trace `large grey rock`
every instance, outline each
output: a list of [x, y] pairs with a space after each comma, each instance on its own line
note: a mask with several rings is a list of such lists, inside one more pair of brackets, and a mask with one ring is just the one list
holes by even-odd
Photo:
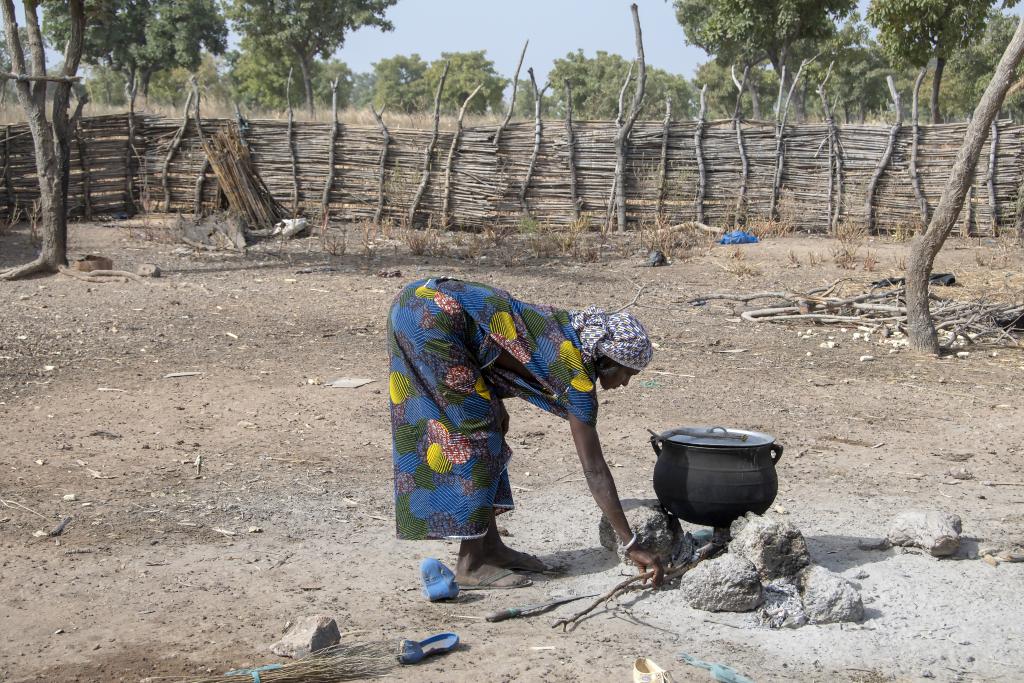
[[729, 545], [729, 552], [740, 556], [750, 561], [756, 568], [761, 579], [768, 581], [775, 579], [792, 577], [810, 563], [807, 547], [801, 532], [790, 522], [761, 516], [748, 512], [745, 516], [734, 521], [730, 529], [732, 539]]
[[[624, 499], [621, 503], [630, 527], [639, 536], [637, 542], [666, 561], [671, 557], [676, 535], [677, 523], [673, 523], [663, 511], [656, 499]], [[599, 537], [601, 545], [610, 550], [618, 552], [618, 538], [606, 517], [602, 515], [599, 525]], [[623, 561], [629, 564], [628, 559], [622, 554]]]
[[908, 510], [898, 515], [893, 521], [886, 536], [891, 545], [923, 548], [934, 556], [948, 556], [954, 554], [959, 548], [962, 525], [959, 515], [935, 510]]
[[340, 633], [335, 619], [324, 615], [314, 615], [300, 618], [282, 639], [271, 646], [271, 652], [275, 655], [297, 659], [340, 642]]
[[729, 552], [716, 558], [701, 562], [682, 577], [679, 588], [683, 593], [687, 602], [692, 608], [714, 612], [745, 612], [757, 608], [764, 600], [763, 594], [757, 571], [753, 564], [747, 560]]
[[864, 609], [861, 597], [856, 588], [840, 575], [818, 565], [812, 565], [801, 571], [797, 578], [797, 584], [800, 590], [804, 612], [810, 623], [821, 624], [844, 622], [858, 622], [863, 619]]

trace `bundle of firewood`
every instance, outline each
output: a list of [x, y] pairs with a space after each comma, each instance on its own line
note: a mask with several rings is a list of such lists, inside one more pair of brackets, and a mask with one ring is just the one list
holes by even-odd
[[226, 126], [209, 138], [203, 140], [203, 148], [231, 209], [246, 220], [250, 228], [257, 229], [269, 228], [287, 214], [274, 199], [255, 168], [248, 149], [233, 126]]

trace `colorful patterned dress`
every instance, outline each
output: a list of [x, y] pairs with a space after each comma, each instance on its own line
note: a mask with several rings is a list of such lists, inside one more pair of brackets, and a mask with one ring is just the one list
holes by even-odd
[[[518, 301], [506, 292], [485, 285], [444, 278], [416, 281], [403, 289], [390, 309], [388, 334], [390, 359], [389, 388], [392, 420], [397, 532], [399, 539], [470, 539], [484, 535], [492, 509], [497, 514], [514, 508], [507, 469], [511, 453], [500, 428], [501, 400], [515, 395], [567, 420], [569, 414], [590, 425], [597, 422], [596, 373], [592, 363], [584, 363], [568, 311]], [[503, 350], [523, 364], [531, 375], [529, 382], [494, 363]]]

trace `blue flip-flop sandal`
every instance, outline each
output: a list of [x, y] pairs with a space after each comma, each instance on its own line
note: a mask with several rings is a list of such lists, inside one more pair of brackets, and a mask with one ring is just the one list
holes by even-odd
[[459, 645], [459, 636], [451, 631], [434, 635], [419, 642], [407, 639], [400, 642], [398, 660], [402, 664], [414, 664], [429, 656], [448, 652]]
[[423, 585], [423, 595], [431, 601], [445, 600], [455, 598], [459, 593], [460, 589], [453, 572], [438, 560], [434, 558], [426, 558], [421, 562], [420, 569]]

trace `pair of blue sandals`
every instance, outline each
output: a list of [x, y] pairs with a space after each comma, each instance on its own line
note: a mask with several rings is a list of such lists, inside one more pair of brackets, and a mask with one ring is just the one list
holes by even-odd
[[[422, 594], [432, 602], [454, 599], [458, 596], [460, 589], [453, 572], [436, 558], [426, 558], [421, 562], [420, 569], [423, 585]], [[448, 652], [457, 647], [459, 643], [459, 636], [451, 631], [431, 636], [422, 641], [404, 640], [400, 643], [398, 659], [401, 664], [414, 664], [427, 657]]]

